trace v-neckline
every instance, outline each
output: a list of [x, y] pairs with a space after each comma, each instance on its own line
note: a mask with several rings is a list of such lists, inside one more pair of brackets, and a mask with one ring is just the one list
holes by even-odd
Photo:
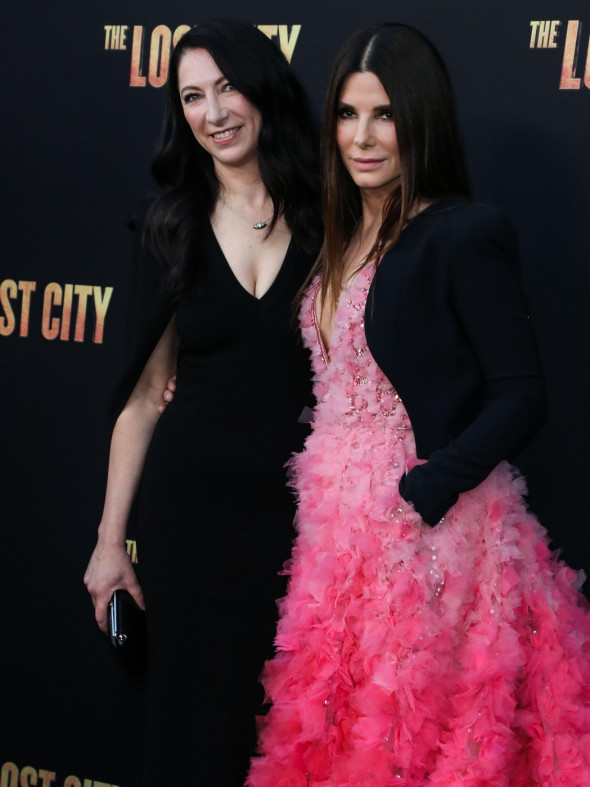
[[332, 328], [329, 345], [325, 340], [321, 330], [320, 319], [317, 302], [321, 287], [321, 276], [319, 277], [314, 291], [312, 297], [312, 311], [313, 321], [315, 324], [318, 344], [326, 367], [330, 365], [333, 340], [338, 329], [338, 325], [336, 317], [341, 307], [341, 301], [346, 291], [350, 295], [359, 277], [369, 266], [373, 265], [373, 260], [359, 268], [348, 281], [347, 286], [341, 290], [332, 318]]
[[225, 255], [210, 221], [208, 225], [214, 243], [220, 257], [223, 262], [223, 269], [226, 273], [226, 278], [236, 293], [257, 304], [262, 304], [269, 300], [271, 295], [280, 290], [280, 286], [287, 276], [292, 255], [293, 241], [291, 238], [280, 266], [275, 277], [270, 285], [260, 297], [253, 294], [240, 282]]
[[[326, 344], [321, 330], [317, 302], [321, 287], [321, 278], [318, 277], [312, 296], [312, 304], [311, 304], [313, 323], [315, 324], [316, 332], [316, 337], [320, 351], [320, 353], [326, 367], [330, 366], [330, 355], [328, 346]], [[333, 328], [331, 339], [336, 328]]]

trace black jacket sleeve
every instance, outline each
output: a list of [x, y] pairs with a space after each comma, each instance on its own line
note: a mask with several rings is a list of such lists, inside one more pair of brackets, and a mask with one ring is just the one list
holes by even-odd
[[400, 482], [400, 494], [411, 503], [426, 522], [434, 526], [458, 499], [459, 494], [477, 486], [502, 459], [508, 458], [521, 447], [541, 421], [544, 411], [544, 393], [539, 361], [519, 274], [516, 241], [513, 230], [500, 212], [478, 215], [466, 231], [464, 227], [452, 237], [449, 274], [452, 308], [480, 368], [483, 384], [483, 407], [471, 423], [445, 446], [433, 451], [425, 464], [414, 467]]

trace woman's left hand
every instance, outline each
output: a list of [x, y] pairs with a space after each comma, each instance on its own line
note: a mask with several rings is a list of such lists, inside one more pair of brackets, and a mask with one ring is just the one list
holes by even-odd
[[173, 400], [176, 389], [176, 374], [167, 381], [166, 388], [161, 396], [163, 400], [158, 407], [158, 411], [163, 414], [168, 404]]

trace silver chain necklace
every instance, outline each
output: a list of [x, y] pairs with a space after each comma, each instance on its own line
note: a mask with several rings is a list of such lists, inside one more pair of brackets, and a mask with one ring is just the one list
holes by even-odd
[[267, 225], [270, 220], [271, 220], [272, 216], [260, 221], [256, 221], [253, 225], [250, 220], [234, 209], [225, 201], [222, 203], [233, 213], [240, 218], [245, 222], [250, 225], [252, 229], [259, 230], [264, 229]]

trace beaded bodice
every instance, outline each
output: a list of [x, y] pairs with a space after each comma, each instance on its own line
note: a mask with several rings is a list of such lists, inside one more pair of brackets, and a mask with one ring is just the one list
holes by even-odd
[[325, 347], [320, 331], [318, 317], [318, 296], [320, 285], [319, 278], [314, 279], [303, 300], [300, 321], [305, 344], [311, 351], [314, 376], [314, 391], [318, 403], [315, 414], [315, 422], [335, 422], [347, 426], [363, 425], [384, 428], [395, 428], [401, 431], [411, 431], [408, 418], [399, 396], [374, 360], [367, 345], [364, 328], [364, 313], [368, 294], [376, 264], [370, 263], [357, 273], [342, 292], [334, 316], [330, 349]]

